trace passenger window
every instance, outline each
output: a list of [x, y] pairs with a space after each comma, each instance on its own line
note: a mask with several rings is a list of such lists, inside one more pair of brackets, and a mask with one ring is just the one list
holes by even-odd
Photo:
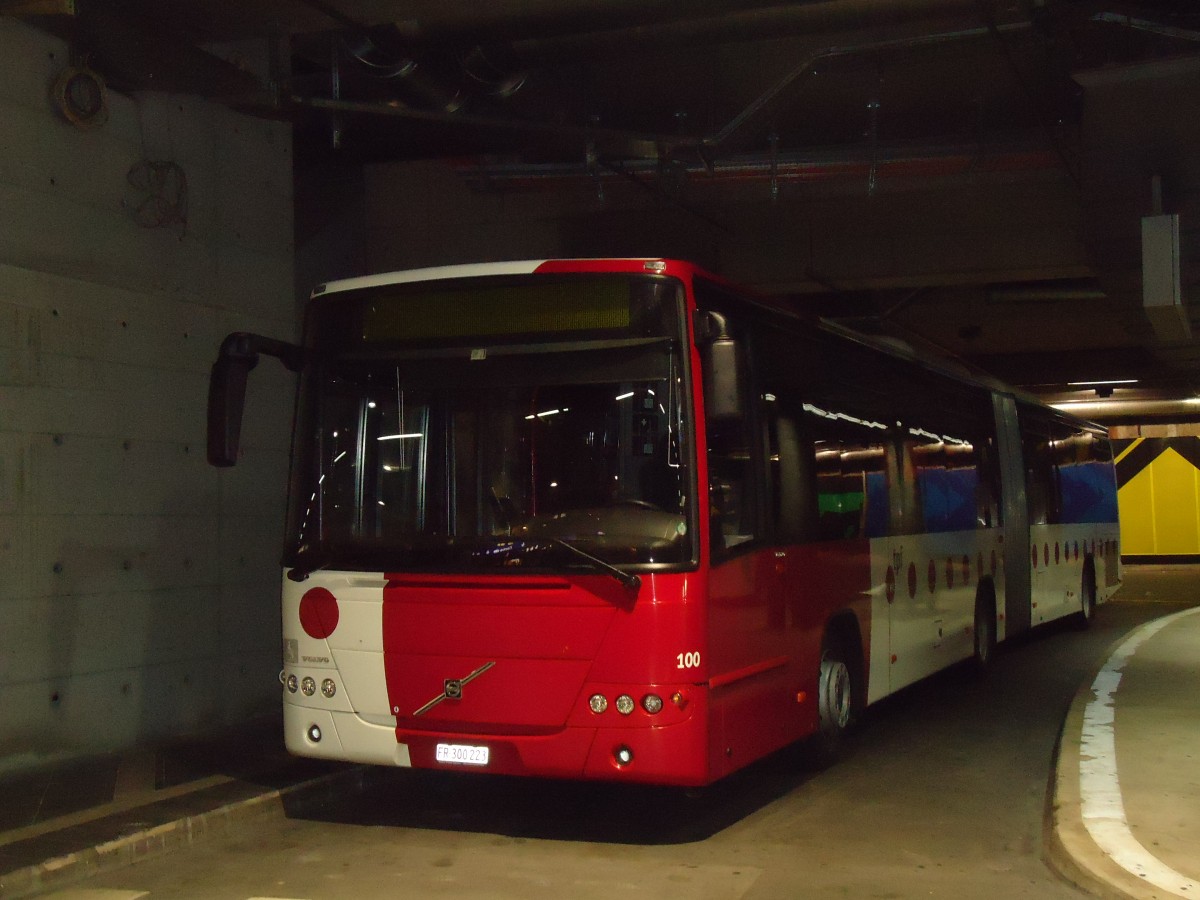
[[707, 428], [710, 514], [712, 547], [714, 552], [722, 552], [757, 538], [757, 516], [752, 447], [748, 417], [735, 421], [710, 421]]

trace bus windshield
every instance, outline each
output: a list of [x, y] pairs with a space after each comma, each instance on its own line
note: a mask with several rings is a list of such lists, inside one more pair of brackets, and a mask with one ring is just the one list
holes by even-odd
[[[508, 284], [503, 290], [517, 334], [505, 334], [504, 317], [492, 317], [472, 336], [447, 308], [444, 327], [426, 313], [431, 295], [443, 300], [446, 290], [416, 287], [381, 295], [331, 297], [309, 317], [313, 361], [302, 375], [289, 518], [288, 565], [385, 571], [460, 572], [499, 567], [528, 571], [595, 570], [597, 559], [606, 564], [678, 565], [694, 559], [693, 483], [677, 286], [660, 280], [623, 278], [601, 301], [612, 308], [615, 295], [626, 308], [619, 314], [576, 318], [588, 327], [566, 334], [559, 324], [541, 331], [522, 299], [545, 303], [545, 284], [525, 295]], [[556, 286], [558, 305], [569, 311], [576, 292], [570, 282]], [[592, 278], [582, 292], [584, 307], [599, 297]], [[467, 318], [481, 305], [477, 292], [469, 295]], [[404, 306], [416, 312], [405, 329]]]

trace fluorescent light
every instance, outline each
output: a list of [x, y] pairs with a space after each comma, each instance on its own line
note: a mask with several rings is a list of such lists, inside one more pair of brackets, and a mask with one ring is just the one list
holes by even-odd
[[418, 439], [423, 437], [423, 434], [419, 433], [406, 433], [402, 434], [385, 435], [377, 438], [378, 441], [385, 441], [409, 439]]
[[1110, 385], [1133, 384], [1138, 383], [1139, 379], [1114, 379], [1110, 380], [1082, 381], [1073, 382], [1069, 382], [1067, 386], [1101, 386]]
[[335, 464], [341, 460], [342, 458], [346, 456], [348, 451], [343, 451], [337, 455], [333, 461]]
[[619, 395], [615, 397], [615, 401], [621, 401], [630, 398], [634, 396], [634, 391], [630, 391]]

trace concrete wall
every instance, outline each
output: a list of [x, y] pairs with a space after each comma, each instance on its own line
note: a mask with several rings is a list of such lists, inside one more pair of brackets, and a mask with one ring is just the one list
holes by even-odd
[[[206, 465], [204, 449], [206, 377], [222, 336], [235, 329], [294, 339], [291, 149], [287, 125], [246, 118], [190, 97], [109, 95], [111, 116], [104, 126], [84, 132], [65, 122], [49, 99], [49, 86], [69, 60], [63, 43], [0, 17], [0, 323], [0, 705], [0, 767], [26, 765], [52, 754], [84, 753], [227, 723], [275, 706], [278, 695], [278, 587], [291, 382], [273, 360], [265, 360], [252, 377], [241, 466], [220, 472]], [[127, 171], [141, 159], [170, 160], [182, 167], [188, 187], [187, 226], [142, 227], [129, 214], [141, 198], [127, 185]]]

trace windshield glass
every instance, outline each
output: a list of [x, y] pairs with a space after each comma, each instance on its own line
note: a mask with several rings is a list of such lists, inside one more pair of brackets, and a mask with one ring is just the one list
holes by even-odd
[[[332, 297], [309, 321], [317, 361], [302, 377], [290, 512], [291, 546], [286, 564], [398, 571], [460, 571], [496, 567], [552, 570], [596, 568], [594, 563], [562, 546], [563, 541], [610, 564], [679, 564], [692, 560], [691, 449], [684, 435], [687, 416], [680, 345], [678, 285], [663, 280], [622, 278], [619, 291], [632, 312], [584, 335], [564, 334], [559, 327], [531, 335], [528, 316], [514, 315], [523, 332], [513, 338], [493, 331], [477, 341], [423, 337], [418, 346], [399, 325], [388, 325], [386, 340], [371, 341], [371, 322], [381, 321], [381, 305], [405, 303], [405, 297]], [[558, 304], [570, 309], [574, 284], [567, 282], [558, 287]], [[520, 306], [520, 294], [508, 285], [504, 297]], [[419, 309], [429, 296], [428, 288], [414, 296]], [[545, 284], [537, 284], [537, 301], [544, 302]], [[364, 325], [344, 326], [356, 313]], [[396, 310], [385, 315], [402, 323]]]

